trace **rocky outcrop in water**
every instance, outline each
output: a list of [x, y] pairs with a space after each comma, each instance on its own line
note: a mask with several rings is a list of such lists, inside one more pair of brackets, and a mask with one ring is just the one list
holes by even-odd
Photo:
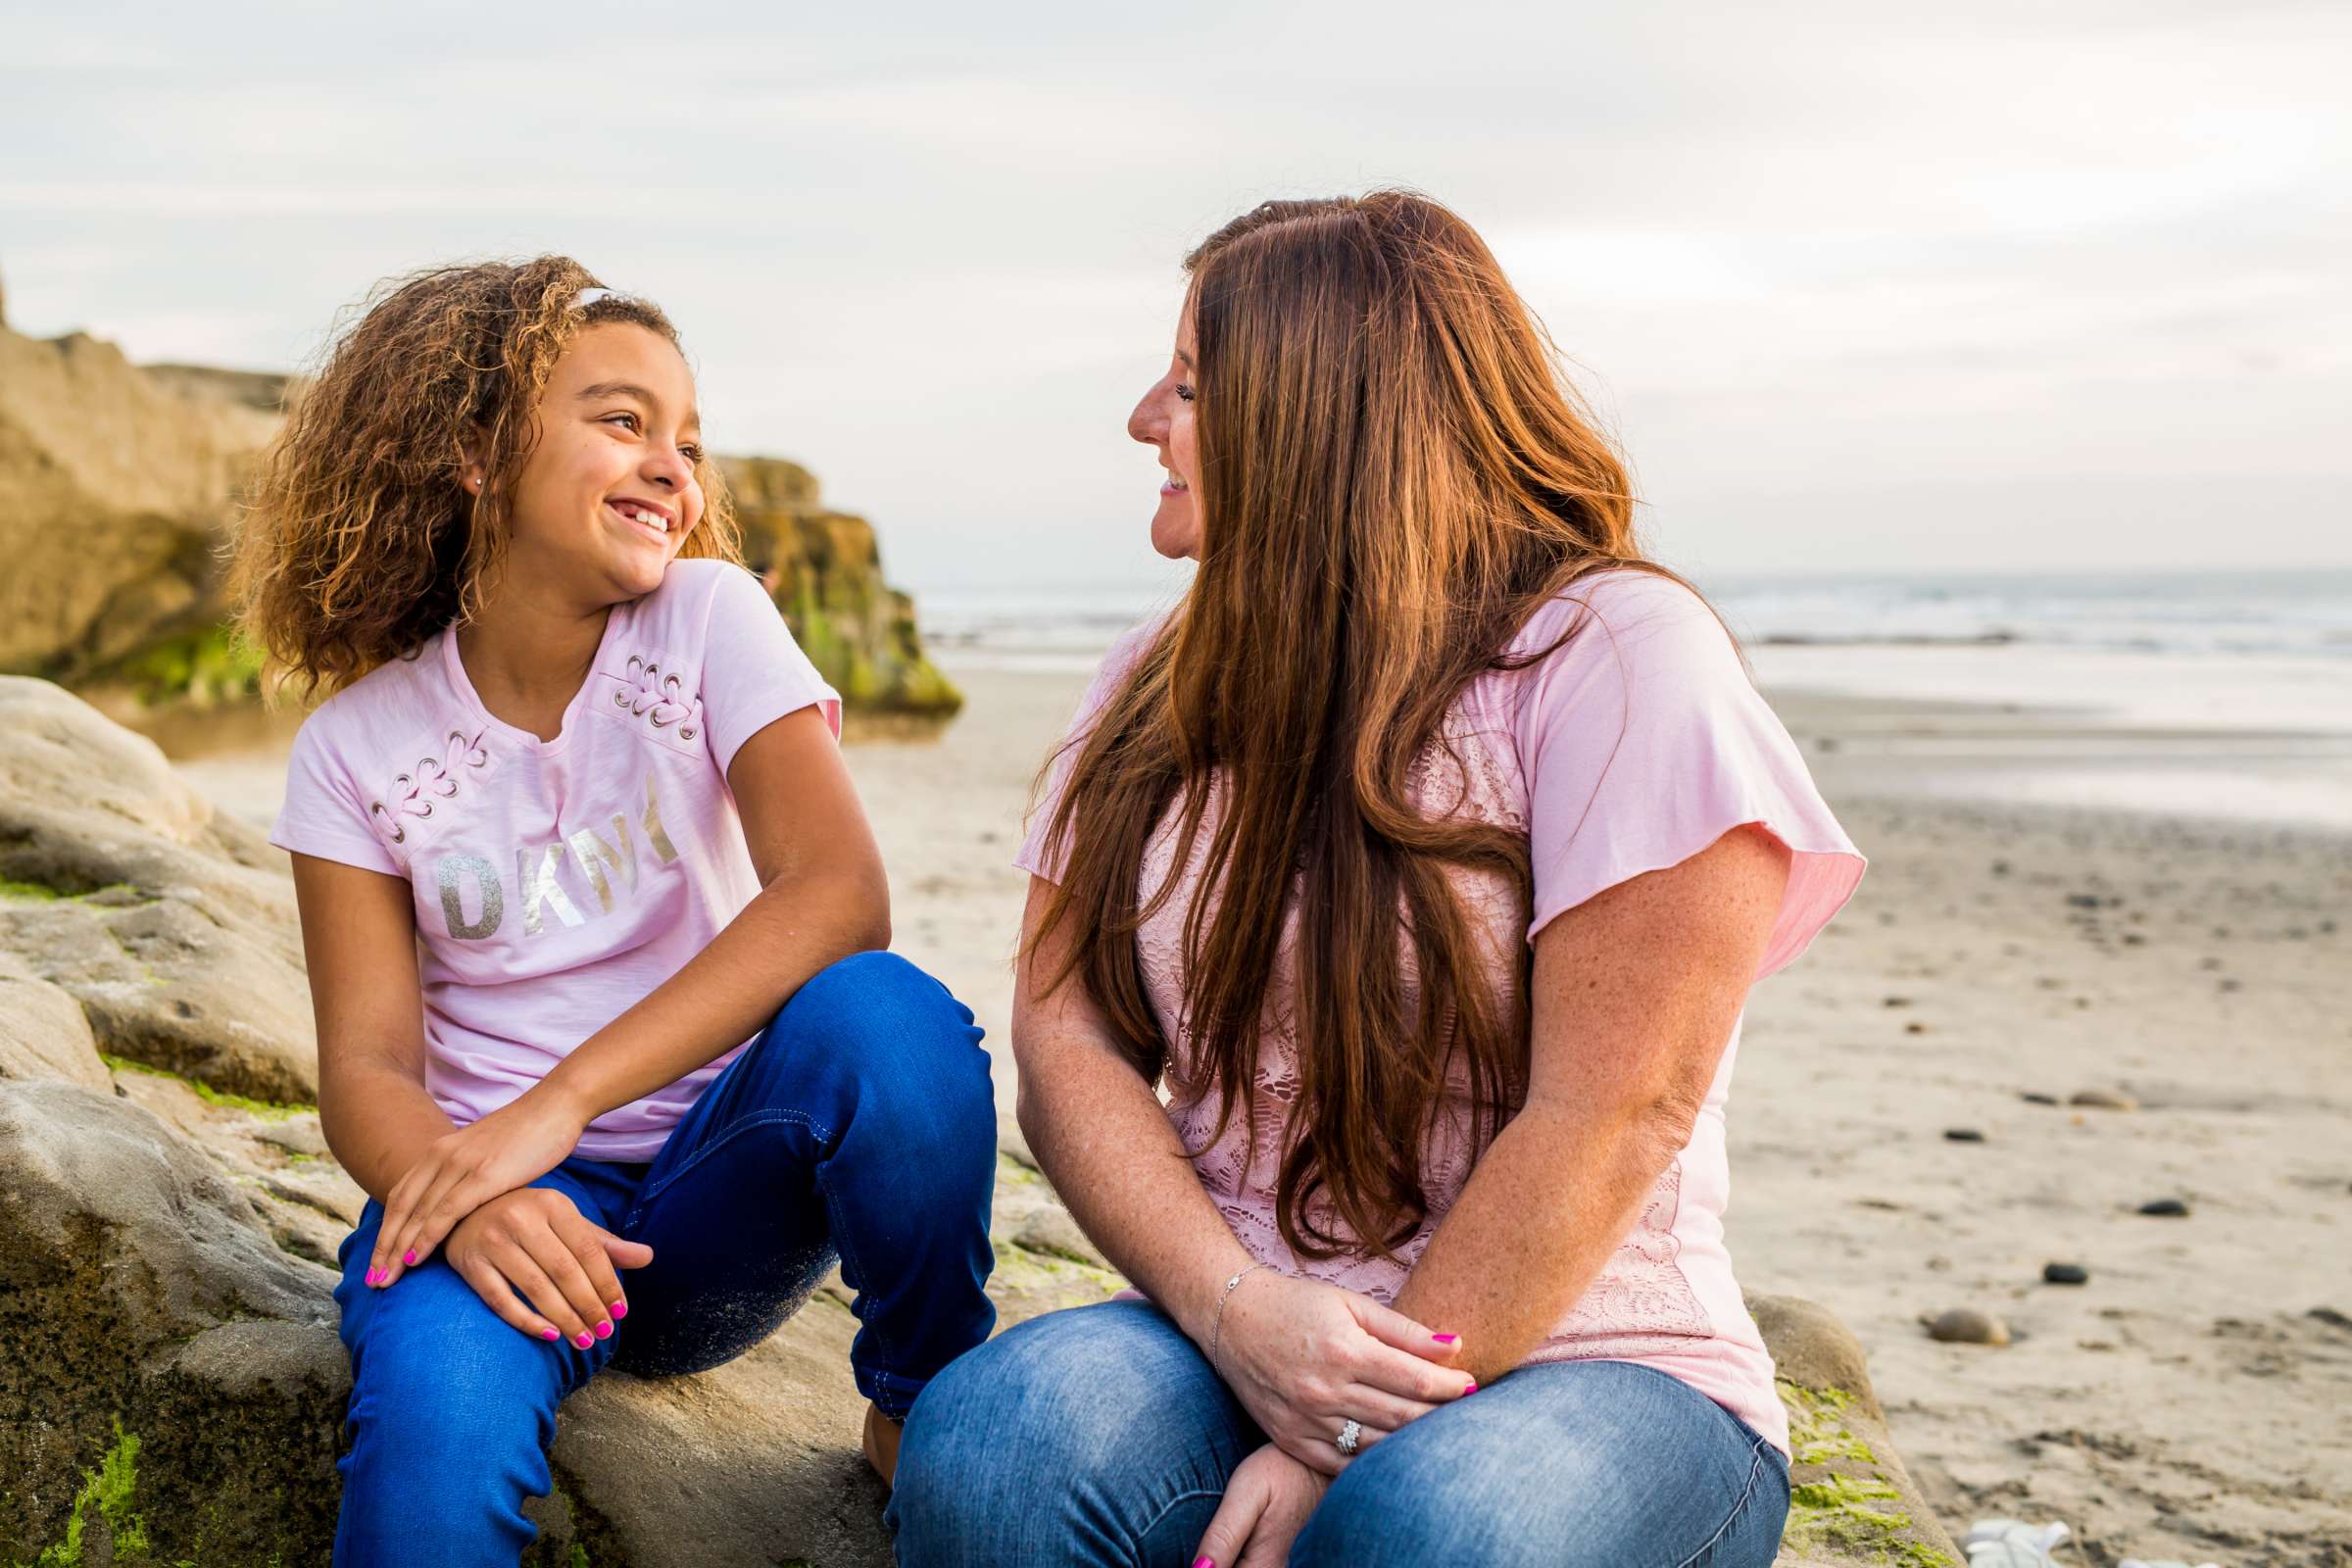
[[747, 562], [765, 581], [804, 649], [854, 709], [943, 717], [957, 710], [963, 699], [924, 656], [911, 598], [889, 587], [882, 574], [876, 533], [866, 518], [824, 509], [815, 477], [798, 464], [769, 458], [721, 458], [743, 529]]

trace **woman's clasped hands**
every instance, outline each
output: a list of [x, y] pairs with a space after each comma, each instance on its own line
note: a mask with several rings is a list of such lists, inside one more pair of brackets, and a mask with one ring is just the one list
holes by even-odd
[[1458, 1337], [1430, 1329], [1361, 1294], [1266, 1270], [1250, 1274], [1231, 1293], [1214, 1335], [1216, 1369], [1270, 1442], [1236, 1469], [1197, 1555], [1224, 1568], [1281, 1563], [1329, 1483], [1351, 1459], [1420, 1416], [1476, 1391], [1475, 1379], [1455, 1365], [1463, 1350]]

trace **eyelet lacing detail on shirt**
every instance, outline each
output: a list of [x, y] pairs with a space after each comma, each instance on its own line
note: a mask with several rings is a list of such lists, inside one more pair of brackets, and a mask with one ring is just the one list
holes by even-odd
[[480, 727], [469, 737], [461, 729], [452, 729], [443, 748], [446, 759], [428, 757], [420, 760], [413, 772], [398, 774], [384, 799], [370, 803], [368, 819], [380, 838], [393, 845], [404, 843], [408, 835], [403, 816], [431, 817], [436, 800], [452, 799], [460, 793], [461, 770], [477, 770], [488, 762], [483, 744], [488, 727]]
[[659, 730], [677, 724], [678, 737], [690, 741], [696, 739], [702, 728], [702, 705], [699, 693], [685, 693], [681, 676], [675, 673], [662, 674], [657, 663], [632, 654], [627, 662], [627, 682], [633, 683], [635, 689], [614, 692], [614, 704]]

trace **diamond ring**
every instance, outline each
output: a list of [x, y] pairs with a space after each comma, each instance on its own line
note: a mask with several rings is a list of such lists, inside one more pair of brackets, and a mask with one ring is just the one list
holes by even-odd
[[1343, 1456], [1352, 1456], [1357, 1452], [1361, 1429], [1359, 1421], [1351, 1419], [1345, 1423], [1336, 1442], [1336, 1447]]

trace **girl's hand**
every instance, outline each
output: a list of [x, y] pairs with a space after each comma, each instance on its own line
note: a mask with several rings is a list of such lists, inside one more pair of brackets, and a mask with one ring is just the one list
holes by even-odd
[[477, 1121], [439, 1138], [396, 1183], [388, 1197], [367, 1280], [382, 1288], [429, 1255], [458, 1222], [489, 1200], [522, 1187], [553, 1169], [573, 1152], [586, 1121], [556, 1096], [535, 1089]]
[[614, 1322], [626, 1316], [626, 1299], [614, 1269], [642, 1267], [653, 1259], [652, 1248], [622, 1239], [581, 1216], [573, 1200], [562, 1191], [533, 1187], [496, 1197], [468, 1213], [448, 1235], [447, 1261], [502, 1319], [532, 1337], [552, 1342], [564, 1339], [582, 1349], [614, 1332]]
[[1230, 1478], [1219, 1506], [1197, 1550], [1195, 1568], [1204, 1559], [1214, 1568], [1283, 1568], [1293, 1543], [1330, 1485], [1327, 1478], [1269, 1444], [1245, 1459]]
[[1356, 1292], [1262, 1270], [1248, 1277], [1230, 1296], [1218, 1341], [1218, 1372], [1262, 1430], [1286, 1454], [1328, 1477], [1348, 1463], [1335, 1445], [1348, 1420], [1359, 1422], [1359, 1451], [1441, 1404], [1452, 1401], [1477, 1388], [1467, 1374], [1446, 1364], [1462, 1349], [1458, 1338], [1443, 1336]]

